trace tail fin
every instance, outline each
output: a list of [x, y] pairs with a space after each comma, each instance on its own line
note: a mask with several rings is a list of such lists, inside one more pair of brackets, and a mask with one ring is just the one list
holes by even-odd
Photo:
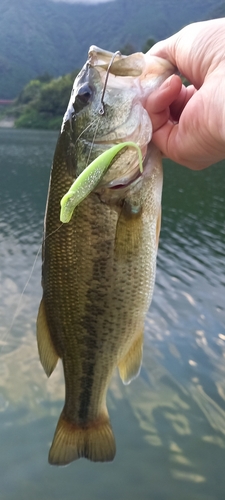
[[53, 465], [66, 465], [79, 458], [84, 457], [90, 460], [103, 462], [113, 460], [116, 452], [115, 440], [108, 415], [98, 419], [98, 421], [90, 423], [88, 427], [80, 427], [67, 421], [62, 413], [57, 425], [52, 445], [49, 452], [49, 463]]

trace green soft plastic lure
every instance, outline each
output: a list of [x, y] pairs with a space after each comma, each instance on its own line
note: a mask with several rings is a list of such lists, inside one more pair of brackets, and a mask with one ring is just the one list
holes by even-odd
[[143, 172], [142, 155], [140, 147], [136, 143], [129, 141], [115, 145], [97, 157], [77, 178], [72, 185], [67, 193], [62, 197], [61, 202], [60, 221], [67, 224], [71, 219], [74, 210], [78, 204], [86, 198], [97, 185], [109, 167], [115, 156], [125, 147], [132, 147], [137, 149], [138, 153], [140, 171]]

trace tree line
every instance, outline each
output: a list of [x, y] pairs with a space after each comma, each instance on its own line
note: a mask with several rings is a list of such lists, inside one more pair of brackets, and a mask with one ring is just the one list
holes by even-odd
[[[47, 129], [59, 130], [63, 116], [66, 110], [74, 80], [80, 70], [76, 70], [59, 78], [53, 78], [50, 74], [46, 73], [32, 80], [26, 84], [10, 108], [7, 108], [7, 115], [15, 116], [15, 127], [20, 128]], [[128, 55], [135, 51], [134, 47], [129, 42], [120, 49], [121, 53]], [[149, 38], [143, 46], [143, 52], [146, 52], [155, 42], [154, 38]]]

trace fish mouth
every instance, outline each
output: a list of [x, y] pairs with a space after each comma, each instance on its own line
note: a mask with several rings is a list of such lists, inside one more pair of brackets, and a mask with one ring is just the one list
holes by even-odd
[[[95, 144], [104, 149], [119, 143], [130, 141], [138, 145], [141, 151], [143, 170], [145, 167], [145, 160], [150, 142], [151, 141], [152, 129], [151, 121], [146, 111], [140, 102], [137, 102], [132, 108], [130, 114], [125, 122], [114, 130], [111, 129], [109, 134], [102, 137], [100, 141], [95, 141]], [[99, 186], [107, 189], [114, 190], [123, 189], [138, 181], [141, 177], [140, 166], [137, 149], [130, 147], [124, 149], [119, 153], [117, 154], [109, 168], [100, 182]]]
[[[76, 103], [76, 97], [81, 99], [81, 110], [78, 106], [76, 121], [81, 117], [81, 126], [86, 115], [90, 121], [90, 125], [86, 127], [76, 140], [81, 138], [85, 153], [90, 146], [90, 154], [88, 158], [94, 159], [111, 146], [128, 141], [133, 142], [141, 149], [144, 168], [144, 176], [149, 173], [145, 161], [152, 136], [152, 125], [151, 120], [145, 108], [146, 96], [160, 85], [173, 71], [171, 64], [166, 61], [140, 53], [133, 54], [129, 56], [109, 52], [92, 45], [89, 51], [88, 60], [74, 88], [74, 96], [70, 98]], [[139, 183], [143, 177], [140, 171], [137, 153], [133, 148], [127, 148], [116, 155], [108, 169], [104, 174], [95, 190], [96, 194], [106, 190], [110, 192], [121, 191]], [[77, 175], [85, 168], [81, 161], [76, 168]], [[89, 90], [82, 93], [83, 88]]]
[[[94, 45], [89, 48], [88, 57], [88, 61], [91, 66], [96, 66], [103, 69], [108, 70], [111, 74], [115, 76], [128, 77], [134, 78], [140, 76], [143, 72], [145, 65], [145, 55], [141, 53], [133, 54], [131, 56], [123, 55], [118, 51], [115, 53], [108, 51]], [[133, 63], [135, 58], [135, 64]]]
[[105, 117], [107, 120], [107, 107], [113, 106], [117, 100], [117, 96], [121, 96], [122, 92], [128, 92], [127, 106], [123, 105], [126, 100], [122, 100], [122, 107], [124, 107], [124, 120], [118, 104], [118, 112], [116, 121], [108, 119], [108, 126], [101, 137], [95, 139], [95, 144], [103, 148], [103, 149], [120, 142], [131, 141], [135, 142], [141, 149], [143, 161], [143, 173], [140, 172], [139, 164], [136, 151], [123, 150], [113, 162], [100, 182], [99, 187], [108, 190], [112, 192], [119, 191], [132, 187], [140, 182], [145, 174], [148, 175], [148, 161], [145, 161], [148, 156], [148, 151], [152, 136], [152, 124], [149, 116], [145, 108], [146, 97], [165, 80], [165, 78], [174, 72], [174, 68], [168, 61], [141, 53], [133, 54], [129, 56], [125, 56], [118, 53], [114, 54], [92, 45], [89, 50], [89, 63], [91, 67], [96, 68], [102, 81], [103, 89], [102, 99], [101, 101], [106, 112]]

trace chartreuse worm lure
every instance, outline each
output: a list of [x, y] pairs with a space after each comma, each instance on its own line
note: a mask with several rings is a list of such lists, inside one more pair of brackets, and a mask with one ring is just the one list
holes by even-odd
[[68, 191], [61, 200], [60, 221], [67, 224], [70, 220], [77, 205], [86, 198], [97, 185], [109, 167], [115, 156], [125, 147], [132, 147], [137, 149], [139, 161], [140, 172], [143, 172], [142, 155], [140, 147], [135, 142], [129, 141], [115, 145], [100, 155], [89, 165], [86, 168], [76, 179]]

